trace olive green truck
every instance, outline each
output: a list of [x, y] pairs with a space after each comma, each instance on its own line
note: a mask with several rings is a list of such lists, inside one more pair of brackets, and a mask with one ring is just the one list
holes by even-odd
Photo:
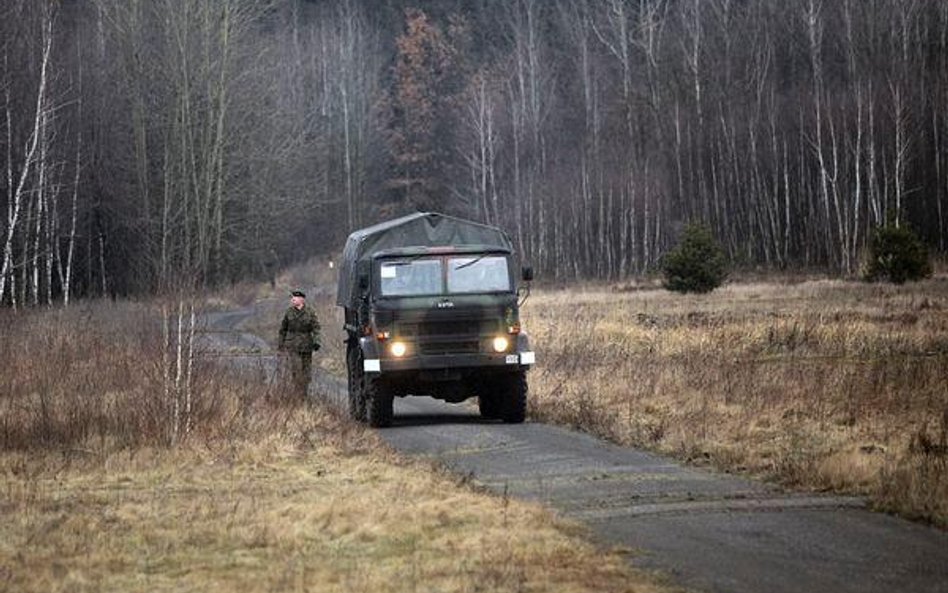
[[345, 310], [349, 412], [353, 418], [379, 428], [393, 423], [393, 398], [419, 394], [455, 403], [477, 396], [481, 415], [511, 423], [524, 422], [528, 390], [526, 374], [536, 358], [520, 322], [519, 310], [528, 292], [533, 269], [519, 266], [509, 237], [498, 228], [436, 213], [417, 213], [353, 232], [346, 242], [339, 277], [337, 304]]

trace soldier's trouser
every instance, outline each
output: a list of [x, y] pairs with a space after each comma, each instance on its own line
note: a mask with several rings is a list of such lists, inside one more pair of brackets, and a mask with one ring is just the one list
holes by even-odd
[[302, 352], [298, 353], [294, 352], [289, 355], [293, 382], [297, 397], [305, 399], [308, 392], [308, 386], [310, 381], [312, 366], [312, 352]]

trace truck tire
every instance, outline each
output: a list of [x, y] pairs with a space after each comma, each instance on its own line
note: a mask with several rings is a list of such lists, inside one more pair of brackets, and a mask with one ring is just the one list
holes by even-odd
[[525, 419], [528, 388], [525, 371], [521, 371], [504, 377], [498, 381], [495, 396], [499, 398], [499, 416], [506, 423], [523, 423]]
[[469, 387], [478, 400], [478, 406], [481, 417], [487, 419], [494, 419], [499, 418], [499, 412], [498, 385], [496, 378], [483, 377], [471, 382]]
[[364, 387], [363, 392], [367, 420], [370, 427], [378, 428], [388, 427], [392, 424], [393, 416], [393, 393], [383, 380], [379, 378], [372, 378], [366, 377], [363, 382]]
[[358, 422], [366, 422], [366, 402], [363, 395], [364, 389], [363, 384], [365, 377], [362, 367], [363, 360], [359, 349], [350, 347], [347, 354], [348, 386], [348, 409], [350, 418]]
[[494, 419], [499, 416], [496, 396], [492, 393], [478, 394], [478, 404], [480, 415], [486, 419]]

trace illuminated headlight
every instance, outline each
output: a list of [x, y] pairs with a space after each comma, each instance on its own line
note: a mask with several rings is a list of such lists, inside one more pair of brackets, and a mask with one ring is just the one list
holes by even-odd
[[391, 344], [390, 349], [390, 353], [395, 357], [402, 357], [406, 354], [407, 350], [407, 346], [405, 342], [396, 341]]
[[501, 336], [493, 339], [492, 345], [495, 352], [503, 352], [507, 351], [509, 346], [509, 340], [505, 337]]

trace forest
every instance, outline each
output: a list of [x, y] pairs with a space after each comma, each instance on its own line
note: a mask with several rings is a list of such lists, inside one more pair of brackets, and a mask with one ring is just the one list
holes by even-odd
[[150, 0], [1, 0], [0, 5], [0, 212], [0, 304], [19, 308], [65, 301], [82, 296], [142, 294], [264, 277], [293, 262], [338, 251], [350, 230], [413, 210], [436, 210], [502, 226], [542, 277], [559, 281], [628, 278], [650, 272], [689, 221], [709, 225], [735, 265], [766, 269], [817, 269], [844, 276], [857, 274], [873, 227], [910, 224], [935, 252], [945, 253], [948, 211], [948, 2], [939, 0]]

